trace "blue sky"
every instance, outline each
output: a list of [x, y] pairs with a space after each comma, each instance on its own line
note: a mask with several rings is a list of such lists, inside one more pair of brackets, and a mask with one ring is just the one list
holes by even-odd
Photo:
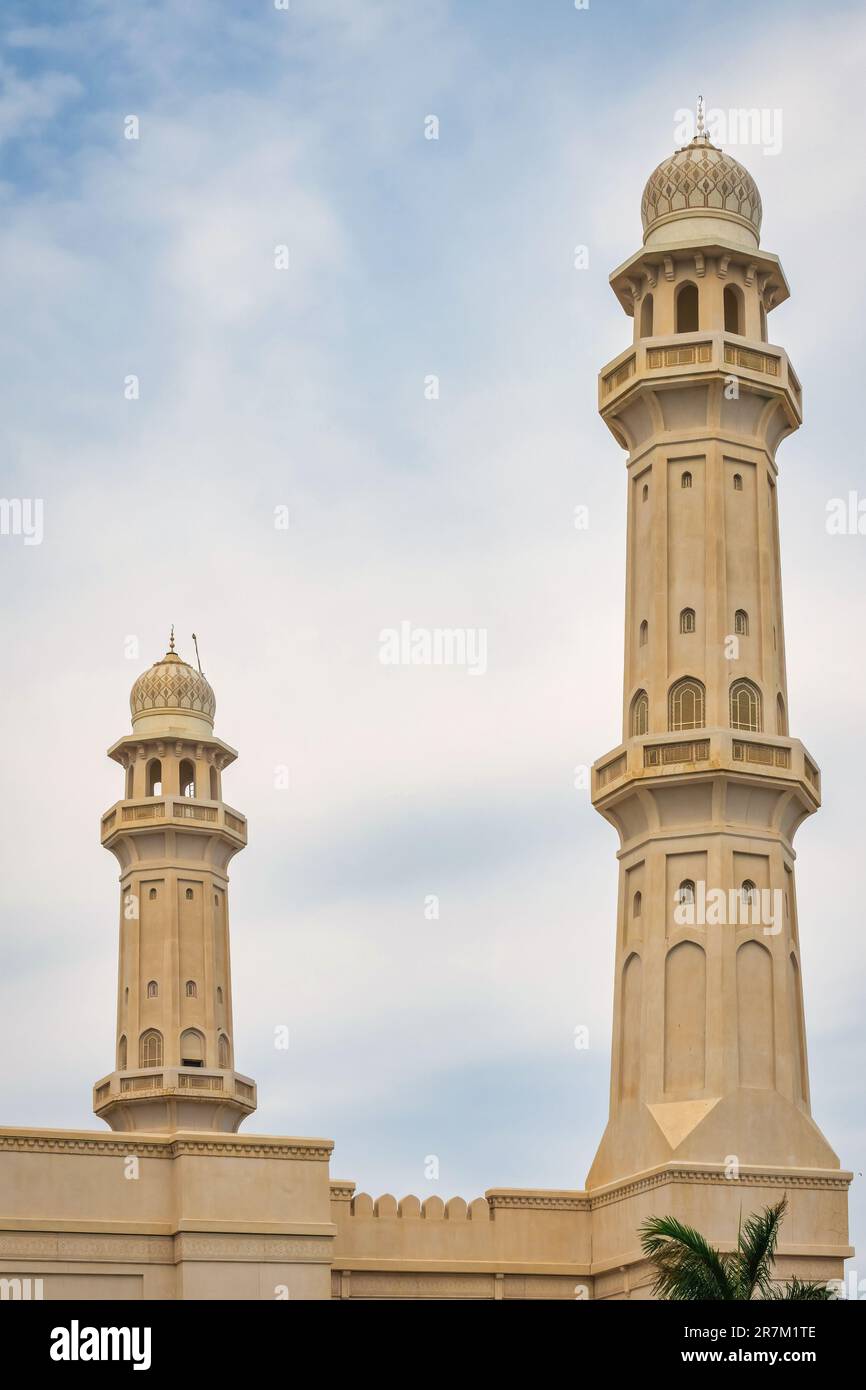
[[[112, 1061], [116, 957], [115, 864], [98, 846], [98, 815], [121, 794], [117, 770], [103, 752], [126, 728], [132, 679], [161, 653], [172, 620], [185, 656], [195, 629], [218, 701], [217, 732], [240, 750], [224, 794], [250, 817], [250, 847], [234, 864], [231, 900], [238, 1065], [261, 1084], [256, 1130], [335, 1137], [334, 1173], [369, 1191], [474, 1196], [490, 1185], [580, 1185], [606, 1119], [616, 877], [614, 834], [572, 787], [573, 770], [617, 743], [620, 717], [625, 497], [623, 456], [596, 415], [596, 371], [630, 339], [606, 276], [640, 245], [639, 198], [648, 173], [674, 146], [675, 113], [703, 92], [710, 106], [782, 110], [782, 152], [731, 147], [756, 177], [764, 199], [763, 246], [781, 255], [793, 296], [769, 321], [804, 383], [806, 425], [779, 453], [791, 723], [823, 767], [825, 807], [799, 834], [798, 882], [814, 1114], [848, 1168], [863, 1168], [861, 889], [864, 537], [826, 535], [826, 501], [866, 487], [860, 441], [864, 115], [855, 97], [866, 52], [866, 19], [856, 5], [611, 3], [401, 3], [235, 4], [182, 0], [159, 4], [6, 4], [0, 24], [0, 378], [3, 384], [3, 495], [44, 498], [45, 540], [37, 548], [0, 538], [4, 612], [0, 706], [7, 732], [1, 1013], [15, 1062], [0, 1082], [0, 1115], [5, 1123], [91, 1126], [89, 1086]], [[402, 621], [489, 629], [490, 671], [382, 669], [378, 632]], [[287, 1056], [271, 1046], [276, 1023], [292, 1030]], [[290, 247], [290, 271], [274, 272], [274, 245]], [[424, 919], [425, 895], [441, 897], [439, 922]], [[438, 1186], [423, 1177], [429, 1153], [441, 1159]], [[289, 506], [289, 531], [274, 531], [273, 508]], [[289, 790], [274, 789], [274, 765], [290, 767]], [[577, 1024], [591, 1029], [587, 1053], [571, 1044]], [[589, 246], [589, 269], [573, 269], [574, 245]], [[589, 531], [572, 527], [577, 504], [590, 507]], [[423, 139], [427, 114], [440, 118], [440, 140]], [[424, 399], [427, 374], [440, 376], [440, 400]], [[127, 115], [140, 118], [139, 141], [122, 138]], [[127, 375], [139, 376], [140, 399], [124, 399]]]

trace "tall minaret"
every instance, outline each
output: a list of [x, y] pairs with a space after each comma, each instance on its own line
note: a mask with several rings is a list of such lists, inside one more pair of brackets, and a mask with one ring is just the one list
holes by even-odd
[[620, 832], [620, 861], [610, 1119], [586, 1185], [592, 1188], [671, 1162], [838, 1170], [838, 1160], [811, 1117], [803, 1011], [793, 840], [800, 822], [820, 805], [820, 776], [815, 761], [789, 730], [777, 504], [776, 448], [801, 422], [801, 387], [783, 349], [768, 343], [767, 316], [790, 293], [777, 257], [758, 248], [762, 202], [750, 173], [711, 143], [699, 123], [696, 139], [663, 161], [646, 184], [642, 202], [644, 247], [611, 275], [612, 288], [634, 324], [633, 343], [600, 372], [599, 413], [629, 457], [624, 666], [623, 742], [593, 767], [593, 804]]
[[94, 1111], [115, 1130], [192, 1130], [235, 1131], [256, 1106], [255, 1083], [234, 1071], [227, 878], [228, 861], [247, 844], [246, 819], [222, 801], [222, 774], [237, 753], [213, 734], [215, 698], [207, 679], [175, 653], [173, 628], [168, 652], [134, 682], [130, 698], [133, 731], [111, 746], [108, 754], [125, 769], [124, 797], [102, 816], [101, 841], [120, 863], [120, 930], [115, 1069], [94, 1086]]

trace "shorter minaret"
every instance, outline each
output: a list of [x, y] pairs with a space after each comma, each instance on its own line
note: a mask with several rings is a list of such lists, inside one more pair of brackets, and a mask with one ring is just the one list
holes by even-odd
[[130, 698], [133, 730], [107, 751], [125, 770], [124, 797], [102, 816], [101, 840], [120, 864], [120, 929], [115, 1069], [94, 1086], [94, 1112], [116, 1130], [205, 1130], [231, 1132], [256, 1108], [255, 1082], [234, 1071], [227, 867], [232, 857], [247, 844], [246, 819], [222, 801], [222, 772], [238, 755], [213, 734], [215, 695], [207, 680], [176, 654], [173, 628], [168, 652], [134, 682]]

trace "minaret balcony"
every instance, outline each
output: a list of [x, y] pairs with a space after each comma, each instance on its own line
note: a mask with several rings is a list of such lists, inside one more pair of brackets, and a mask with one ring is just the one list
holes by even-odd
[[[98, 1081], [93, 1088], [93, 1110], [116, 1129], [126, 1130], [161, 1126], [164, 1116], [170, 1116], [178, 1128], [199, 1127], [205, 1110], [212, 1121], [204, 1127], [231, 1132], [257, 1107], [257, 1089], [254, 1079], [233, 1071], [172, 1066], [155, 1068], [139, 1068], [121, 1072], [116, 1071]], [[142, 1113], [136, 1118], [137, 1109]]]
[[747, 389], [777, 395], [783, 400], [793, 430], [802, 422], [802, 388], [785, 352], [781, 348], [725, 332], [699, 332], [640, 339], [604, 366], [599, 375], [598, 408], [604, 418], [615, 414], [629, 396], [645, 385], [681, 386], [693, 381], [736, 378]]
[[220, 802], [199, 800], [180, 796], [158, 796], [132, 801], [119, 801], [103, 815], [101, 825], [101, 843], [108, 848], [116, 837], [124, 832], [165, 826], [224, 831], [239, 847], [247, 844], [247, 821], [243, 815]]
[[821, 800], [820, 771], [800, 740], [727, 729], [708, 728], [657, 735], [650, 734], [633, 738], [597, 760], [592, 769], [592, 803], [601, 810], [627, 786], [636, 782], [653, 783], [662, 778], [704, 777], [722, 772], [734, 777], [770, 779], [775, 782], [794, 784], [802, 794], [809, 811], [817, 810]]

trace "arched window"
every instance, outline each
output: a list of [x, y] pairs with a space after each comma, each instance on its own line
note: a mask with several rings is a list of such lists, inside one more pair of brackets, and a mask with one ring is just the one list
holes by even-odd
[[734, 630], [736, 635], [749, 635], [749, 619], [746, 610], [738, 609], [735, 614], [735, 625]]
[[225, 1034], [220, 1034], [218, 1041], [218, 1064], [220, 1068], [225, 1069], [230, 1066], [230, 1056], [228, 1039]]
[[193, 888], [187, 888], [185, 892], [185, 897], [187, 901], [192, 901], [194, 896]]
[[783, 697], [780, 692], [777, 696], [777, 734], [787, 736], [789, 732], [785, 702]]
[[724, 304], [724, 323], [725, 331], [735, 334], [742, 335], [744, 330], [743, 325], [742, 300], [740, 291], [735, 287], [730, 285], [725, 287], [723, 296]]
[[118, 1070], [123, 1071], [127, 1069], [127, 1039], [125, 1035], [122, 1035], [119, 1040], [118, 1047]]
[[158, 796], [162, 794], [162, 772], [161, 761], [155, 757], [148, 762], [146, 772], [146, 796]]
[[686, 489], [690, 489], [692, 486], [692, 474], [688, 471], [684, 471], [681, 476], [681, 488]]
[[647, 294], [643, 300], [641, 307], [640, 322], [640, 335], [642, 338], [651, 337], [653, 333], [653, 298], [652, 294]]
[[139, 1047], [139, 1066], [143, 1068], [150, 1067], [161, 1067], [163, 1063], [163, 1039], [159, 1030], [151, 1029], [141, 1035]]
[[643, 690], [639, 690], [634, 697], [631, 706], [631, 728], [632, 736], [638, 737], [644, 735], [648, 732], [648, 719], [649, 709], [647, 693]]
[[669, 695], [669, 731], [690, 730], [704, 727], [704, 715], [705, 695], [704, 686], [695, 679], [686, 677], [675, 684], [671, 689]]
[[133, 795], [134, 771], [134, 767], [131, 762], [126, 771], [125, 788], [125, 795], [127, 800], [131, 799]]
[[694, 906], [696, 899], [696, 887], [694, 881], [690, 880], [683, 880], [679, 885], [676, 896], [677, 904], [681, 906]]
[[128, 1005], [129, 995], [129, 989], [127, 985], [124, 992], [124, 1003]]
[[186, 997], [193, 998], [197, 997], [197, 983], [193, 980], [187, 980], [185, 988]]
[[691, 608], [684, 608], [680, 614], [680, 632], [683, 634], [691, 634], [695, 632], [695, 611]]
[[642, 499], [644, 502], [648, 500], [649, 492], [649, 488], [647, 484], [644, 484], [642, 491]]
[[223, 992], [222, 987], [217, 987], [217, 1000], [218, 1004], [223, 1004]]
[[148, 998], [154, 998], [158, 997], [158, 982], [155, 980], [150, 980], [147, 985], [146, 990], [146, 994]]
[[767, 320], [766, 311], [763, 304], [760, 305], [760, 321], [761, 339], [763, 342], [767, 342]]
[[633, 917], [640, 917], [642, 912], [642, 895], [640, 891], [634, 893], [633, 902]]
[[730, 688], [730, 719], [732, 728], [747, 731], [758, 732], [762, 730], [762, 699], [759, 689], [749, 680], [738, 680]]
[[179, 784], [181, 796], [188, 797], [195, 797], [195, 771], [194, 764], [188, 759], [184, 759], [180, 761], [179, 770]]
[[211, 765], [209, 771], [210, 795], [211, 800], [219, 800], [219, 788], [218, 773], [215, 766]]
[[155, 887], [151, 887], [148, 896], [150, 901], [154, 901], [157, 897], [157, 891]]
[[693, 282], [687, 282], [680, 286], [676, 296], [676, 333], [697, 332], [699, 327], [698, 287]]
[[196, 1029], [187, 1029], [181, 1035], [180, 1041], [181, 1061], [181, 1066], [189, 1066], [200, 1067], [204, 1065], [204, 1036]]
[[758, 890], [756, 884], [750, 880], [745, 880], [741, 886], [741, 900], [744, 908], [750, 909], [759, 905], [760, 899]]
[[640, 624], [639, 633], [639, 646], [643, 646], [647, 645], [648, 639], [648, 624], [647, 620], [642, 620]]
[[734, 490], [741, 491], [743, 490], [743, 479], [741, 474], [735, 473], [733, 477], [733, 484]]

